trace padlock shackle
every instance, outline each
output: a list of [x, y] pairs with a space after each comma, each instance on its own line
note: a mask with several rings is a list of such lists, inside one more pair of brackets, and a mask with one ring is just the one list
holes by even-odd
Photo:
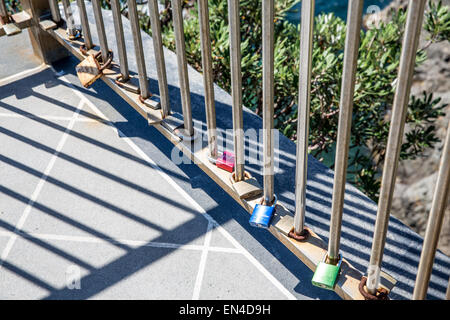
[[[244, 171], [244, 180], [249, 179], [253, 178], [252, 177], [252, 176], [248, 171]], [[230, 179], [232, 183], [236, 183], [235, 176], [235, 171], [233, 171], [230, 175]]]
[[[327, 262], [328, 260], [329, 262], [328, 252], [326, 252], [324, 256], [324, 258], [323, 262], [331, 265], [336, 265], [334, 264]], [[342, 263], [342, 259], [343, 259], [341, 254], [339, 254], [338, 263], [337, 262], [336, 266], [340, 267]]]
[[[277, 198], [276, 194], [274, 194], [274, 198], [273, 203], [269, 206], [275, 207], [277, 202]], [[268, 205], [264, 204], [264, 196], [261, 200], [260, 204], [263, 205], [267, 206]]]
[[221, 152], [217, 151], [216, 156], [215, 158], [210, 156], [210, 155], [207, 156], [208, 160], [213, 164], [216, 164], [218, 159], [221, 157], [222, 157], [223, 153], [224, 152]]
[[82, 44], [79, 48], [80, 52], [85, 56], [88, 56], [89, 55], [88, 50], [85, 44]]
[[[105, 69], [109, 67], [113, 59], [113, 52], [112, 50], [108, 50], [108, 59], [102, 64], [99, 70], [101, 72]], [[100, 56], [102, 52], [100, 49], [94, 56], [94, 58], [98, 61], [99, 56]]]

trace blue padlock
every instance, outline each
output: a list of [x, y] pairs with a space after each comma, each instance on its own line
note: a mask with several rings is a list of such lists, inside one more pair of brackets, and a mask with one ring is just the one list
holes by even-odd
[[249, 221], [250, 225], [254, 227], [263, 228], [268, 229], [274, 212], [277, 199], [276, 195], [274, 195], [275, 200], [271, 206], [264, 205], [260, 204], [256, 204], [253, 211]]

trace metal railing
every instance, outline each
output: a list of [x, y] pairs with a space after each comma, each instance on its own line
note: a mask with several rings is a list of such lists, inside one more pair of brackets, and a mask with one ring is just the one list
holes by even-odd
[[383, 252], [386, 240], [386, 236], [393, 196], [400, 151], [403, 135], [410, 92], [416, 56], [424, 12], [425, 0], [416, 0], [409, 2], [406, 24], [406, 28], [404, 34], [398, 74], [397, 86], [394, 99], [389, 133], [383, 172], [381, 183], [381, 187], [371, 253], [368, 271], [367, 287], [372, 294], [378, 289]]
[[[341, 273], [334, 289], [341, 297], [348, 299], [377, 298], [380, 290], [381, 265], [386, 238], [401, 144], [402, 140], [415, 60], [426, 0], [409, 1], [408, 11], [393, 108], [372, 246], [365, 285], [361, 285], [363, 276], [339, 253], [346, 180], [347, 163], [351, 130], [353, 100], [362, 16], [363, 0], [349, 0], [340, 104], [329, 239], [328, 250], [321, 239], [310, 229], [305, 226], [306, 205], [305, 201], [307, 170], [309, 119], [311, 96], [311, 73], [314, 26], [314, 0], [303, 0], [301, 11], [300, 76], [299, 87], [295, 197], [296, 206], [294, 216], [278, 205], [269, 230], [309, 267], [314, 270], [326, 255], [328, 264], [336, 264], [342, 258]], [[175, 130], [170, 124], [174, 119], [170, 108], [168, 88], [157, 0], [149, 0], [148, 4], [154, 49], [159, 90], [159, 101], [147, 102], [157, 96], [150, 92], [146, 70], [144, 52], [135, 0], [128, 0], [128, 16], [131, 26], [136, 56], [139, 85], [134, 87], [128, 68], [127, 55], [119, 0], [111, 0], [112, 11], [119, 64], [112, 63], [107, 74], [103, 75], [102, 79], [170, 140], [174, 141], [174, 133], [178, 138], [176, 146], [190, 157], [245, 208], [251, 212], [257, 203], [271, 205], [275, 198], [274, 181], [274, 152], [273, 129], [274, 103], [274, 0], [262, 0], [263, 96], [263, 197], [254, 199], [241, 199], [232, 186], [228, 176], [214, 166], [213, 160], [218, 157], [215, 105], [208, 4], [208, 0], [198, 0], [201, 47], [207, 130], [207, 149], [195, 153], [188, 147], [195, 136], [193, 123], [183, 24], [181, 0], [171, 0], [182, 108], [183, 124]], [[99, 47], [92, 42], [84, 0], [77, 0], [82, 30], [76, 30], [69, 0], [62, 0], [65, 20], [61, 19], [60, 9], [56, 0], [42, 1], [23, 0], [28, 14], [37, 15], [41, 30], [55, 39], [81, 60], [87, 54], [101, 51], [102, 63], [106, 62], [110, 54], [99, 0], [91, 0], [99, 42]], [[449, 125], [419, 267], [413, 299], [425, 299], [444, 213], [448, 197], [450, 176], [450, 129]], [[235, 174], [233, 179], [237, 182], [245, 180], [245, 172], [240, 39], [240, 13], [238, 0], [228, 0], [230, 44], [232, 112], [234, 136]], [[49, 28], [49, 21], [42, 15], [46, 6], [54, 25]], [[4, 0], [0, 0], [0, 15], [7, 16]], [[44, 56], [50, 54], [41, 47]]]

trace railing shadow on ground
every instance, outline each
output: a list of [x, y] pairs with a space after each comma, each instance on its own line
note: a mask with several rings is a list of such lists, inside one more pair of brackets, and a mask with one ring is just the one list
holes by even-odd
[[[186, 183], [203, 174], [206, 179], [196, 179], [196, 187], [201, 188], [218, 202], [217, 206], [208, 212], [221, 225], [233, 218], [237, 222], [299, 279], [309, 278], [313, 273], [295, 258], [292, 253], [267, 232], [253, 229], [248, 226], [246, 211], [239, 206], [216, 185], [212, 186], [211, 181], [200, 169], [195, 166], [182, 163], [178, 166], [186, 177], [162, 168], [164, 172]], [[344, 255], [360, 270], [364, 271], [367, 265], [370, 242], [353, 235], [353, 231], [370, 239], [372, 227], [366, 229], [355, 223], [347, 222], [346, 217], [359, 220], [364, 224], [373, 224], [375, 211], [373, 203], [356, 191], [350, 190], [358, 201], [346, 200], [342, 238]], [[149, 142], [170, 159], [172, 144], [167, 141], [154, 129], [148, 128], [146, 123], [122, 100], [104, 84], [100, 83], [94, 85], [94, 90], [78, 89], [92, 98], [101, 99], [106, 95], [113, 101], [115, 110], [126, 120], [113, 123], [128, 137], [139, 137]], [[310, 181], [315, 182], [314, 186], [309, 185], [307, 196], [309, 203], [306, 222], [326, 240], [328, 226], [324, 221], [329, 221], [330, 201], [324, 199], [331, 199], [332, 173], [324, 167], [310, 159], [311, 167], [320, 167], [320, 173], [308, 177]], [[420, 248], [409, 246], [408, 253], [417, 256], [417, 260], [407, 258], [406, 254], [400, 255], [392, 250], [385, 250], [386, 261], [393, 259], [402, 263], [385, 262], [383, 266], [388, 272], [401, 275], [410, 281], [399, 281], [397, 287], [407, 292], [412, 292], [413, 287], [410, 283], [415, 280], [415, 274], [400, 267], [406, 264], [413, 269], [417, 267]], [[411, 242], [421, 243], [421, 237], [411, 232], [395, 219], [391, 219], [389, 233], [394, 233]], [[70, 132], [70, 134], [111, 152], [120, 152], [122, 156], [141, 162], [144, 161], [130, 154], [124, 154], [105, 144], [94, 139], [75, 132]], [[308, 281], [302, 281], [294, 290], [307, 296], [323, 297], [322, 291], [310, 285]], [[195, 94], [191, 93], [196, 119], [202, 119], [203, 97]], [[280, 162], [281, 169], [288, 173], [292, 170], [292, 162], [295, 166], [295, 157], [283, 155], [284, 151], [279, 154], [287, 163]], [[434, 277], [445, 278], [445, 273], [435, 269], [429, 288], [445, 292], [445, 287], [434, 281]], [[281, 183], [276, 178], [276, 189], [278, 194], [292, 193], [293, 183]], [[220, 119], [227, 118], [224, 114], [229, 113], [231, 119], [231, 106], [215, 102], [222, 115], [218, 117], [218, 123], [221, 127]], [[449, 270], [450, 266], [449, 259], [443, 259], [442, 255], [437, 255], [435, 263], [440, 269]], [[34, 140], [3, 130], [2, 133], [12, 135], [27, 143], [46, 149], [46, 147], [37, 145]], [[403, 251], [403, 242], [388, 238], [387, 247], [393, 247]], [[102, 272], [111, 270], [107, 267], [96, 270], [96, 274], [81, 281], [88, 280], [95, 288], [95, 278]], [[246, 112], [244, 118], [244, 124], [260, 121], [257, 116]], [[29, 86], [30, 91], [20, 91], [23, 98], [28, 93], [32, 95], [37, 94], [31, 88], [32, 79], [20, 79]], [[63, 108], [70, 109], [74, 107], [41, 95], [39, 98], [46, 99]], [[49, 182], [73, 192], [80, 192], [70, 186], [50, 179]], [[1, 107], [26, 116], [27, 113], [2, 102]], [[60, 290], [50, 294], [49, 299], [74, 294]], [[170, 86], [170, 90], [172, 101], [179, 101], [178, 88]], [[280, 200], [288, 206], [293, 206], [293, 197], [281, 196]], [[35, 119], [43, 124], [61, 129], [58, 124], [44, 119]], [[150, 87], [153, 92], [157, 92], [156, 80], [151, 79]], [[83, 167], [83, 163], [74, 158], [66, 157], [67, 160]], [[126, 260], [118, 259], [115, 266], [119, 265], [126, 269]], [[28, 167], [21, 167], [27, 172], [35, 175], [40, 173]], [[123, 274], [110, 279], [113, 284], [127, 275]], [[107, 172], [98, 169], [87, 167], [99, 174], [108, 176]], [[130, 260], [144, 251], [137, 251], [129, 254]], [[397, 294], [393, 291], [393, 298], [408, 298], [403, 294]], [[82, 196], [92, 201], [99, 201], [84, 193]], [[93, 287], [85, 297], [91, 296], [96, 293]], [[52, 212], [58, 218], [68, 220], [63, 215]], [[256, 172], [261, 169], [254, 165], [248, 166]], [[38, 80], [38, 76], [31, 76], [36, 84], [41, 84]], [[96, 236], [105, 237], [94, 230], [89, 230]], [[125, 182], [116, 179], [110, 176], [111, 180], [120, 183]], [[177, 109], [177, 103], [172, 103], [173, 109]], [[356, 247], [352, 245], [355, 241], [359, 242]], [[321, 194], [319, 198], [311, 193]], [[214, 197], [214, 194], [222, 194], [220, 197]], [[430, 292], [428, 298], [435, 298]], [[160, 196], [153, 193], [147, 196]], [[324, 186], [320, 190], [316, 185]], [[109, 205], [100, 201], [100, 205]], [[364, 262], [365, 264], [355, 262], [355, 260]], [[66, 61], [69, 66], [74, 63]], [[15, 198], [19, 195], [9, 194]], [[67, 67], [63, 70], [74, 70]], [[67, 221], [76, 225], [75, 221]], [[223, 208], [228, 208], [225, 214]], [[366, 208], [363, 204], [370, 204]], [[20, 167], [19, 162], [14, 164]], [[356, 256], [360, 259], [351, 259]], [[6, 92], [2, 90], [1, 96]], [[136, 218], [128, 215], [132, 219]]]
[[[3, 266], [24, 278], [51, 292], [48, 298], [87, 298], [106, 288], [96, 286], [96, 277], [104, 278], [108, 273], [109, 267], [94, 269], [85, 262], [78, 259], [46, 242], [20, 231], [19, 236], [61, 256], [91, 271], [91, 275], [82, 279], [83, 287], [88, 287], [88, 292], [84, 291], [81, 295], [74, 295], [74, 291], [57, 290], [44, 281], [11, 264], [7, 261], [3, 261]], [[63, 182], [49, 176], [46, 181], [93, 202], [106, 207], [116, 212], [145, 225], [151, 228], [155, 226], [112, 205], [90, 195]], [[115, 275], [107, 282], [110, 286], [138, 270], [130, 270], [126, 267], [132, 262], [134, 257], [147, 250], [145, 246], [140, 249], [132, 249], [126, 246], [112, 242], [114, 244], [129, 252], [125, 259], [120, 259], [112, 264], [113, 270], [122, 269], [124, 273]], [[36, 201], [33, 208], [91, 234], [96, 237], [110, 241], [106, 235], [66, 216]], [[79, 166], [110, 178], [117, 183], [125, 183], [99, 168], [95, 168], [78, 159], [61, 152], [58, 156]], [[44, 125], [63, 131], [63, 127], [54, 122], [37, 118], [29, 113], [2, 102], [0, 107], [32, 119]], [[32, 139], [13, 132], [5, 128], [1, 128], [2, 133], [23, 142], [52, 154], [54, 150]], [[6, 163], [32, 175], [38, 177], [42, 176], [41, 172], [2, 155], [0, 161]], [[2, 187], [1, 192], [25, 204], [29, 203], [30, 199], [19, 194], [10, 189]], [[83, 136], [75, 132], [68, 133], [104, 149], [106, 145], [90, 137]], [[167, 233], [180, 234], [184, 228], [190, 228], [185, 224], [174, 230], [163, 230], [162, 240], [167, 237]], [[303, 286], [307, 296], [316, 291], [319, 296], [324, 296], [320, 290], [309, 285]], [[1, 222], [0, 227], [5, 230], [15, 232], [14, 226]], [[70, 109], [72, 107], [60, 102], [49, 99], [51, 103], [57, 102], [58, 106]], [[235, 203], [236, 208], [232, 211], [244, 211]], [[280, 248], [290, 254], [290, 252], [279, 243]], [[114, 153], [121, 150], [105, 148]], [[192, 225], [198, 225], [198, 215]], [[155, 260], [149, 260], [148, 263], [143, 263], [142, 268]], [[159, 195], [146, 193], [148, 196], [157, 197]], [[190, 211], [188, 207], [180, 206], [183, 210]], [[20, 81], [30, 84], [27, 78]], [[25, 92], [21, 91], [21, 97], [26, 97]], [[207, 213], [216, 215], [213, 209]], [[225, 223], [232, 217], [228, 217], [221, 223]], [[30, 89], [29, 94], [34, 95], [34, 91]], [[125, 158], [133, 155], [122, 154]], [[187, 243], [195, 239], [185, 239]], [[268, 243], [276, 243], [275, 238]], [[216, 211], [222, 211], [218, 205]], [[46, 98], [41, 94], [38, 98]], [[304, 271], [310, 270], [303, 266]], [[140, 189], [133, 184], [134, 189]], [[92, 116], [87, 112], [85, 116]], [[158, 259], [161, 257], [153, 257], [152, 259]], [[228, 198], [228, 202], [234, 202]], [[204, 233], [200, 233], [196, 236], [200, 236]], [[152, 241], [159, 241], [159, 238]], [[297, 260], [293, 258], [293, 262]]]
[[[368, 254], [371, 244], [373, 226], [375, 222], [376, 204], [365, 196], [354, 187], [348, 185], [346, 189], [346, 195], [344, 203], [344, 228], [342, 233], [343, 253], [360, 271], [365, 271], [368, 264]], [[393, 298], [408, 298], [413, 289], [414, 281], [423, 239], [395, 218], [391, 217], [389, 225], [387, 244], [385, 250], [386, 254], [383, 266], [388, 272], [399, 277], [399, 282], [397, 286], [402, 292], [392, 292]], [[308, 213], [306, 220], [324, 240], [328, 241], [328, 224], [321, 224], [316, 222], [321, 216], [323, 221], [329, 222], [331, 207], [330, 201], [333, 184], [333, 172], [310, 156], [308, 164], [309, 168], [307, 191], [320, 188], [322, 198], [314, 197], [313, 192], [307, 192]], [[280, 171], [285, 174], [275, 175], [276, 190], [280, 200], [293, 212], [294, 204], [292, 190], [294, 185], [295, 147], [287, 138], [281, 137], [279, 155], [284, 161], [280, 161]], [[431, 278], [429, 297], [433, 298], [433, 289], [444, 293], [450, 267], [450, 259], [438, 251], [435, 259], [434, 270]], [[231, 106], [216, 100], [217, 116], [218, 128], [232, 128], [231, 118]], [[191, 92], [194, 121], [203, 122], [202, 129], [207, 130], [204, 121], [204, 96]], [[261, 119], [253, 113], [244, 112], [244, 129], [252, 128], [257, 130], [262, 128]], [[161, 143], [161, 139], [151, 140], [151, 136], [158, 134], [155, 129], [147, 135], [139, 136], [144, 132], [149, 131], [133, 130], [134, 126], [124, 124], [122, 129], [131, 128], [126, 134], [130, 136], [137, 136], [155, 143]], [[174, 110], [180, 112], [181, 99], [178, 87], [174, 86], [169, 86], [171, 101]], [[120, 113], [128, 122], [137, 116], [131, 108], [124, 108]], [[160, 151], [166, 154], [170, 158], [171, 144], [159, 146]], [[150, 88], [152, 92], [158, 93], [157, 81], [150, 78]], [[261, 168], [255, 165], [248, 165], [246, 169], [261, 172]], [[360, 237], [355, 238], [353, 231], [359, 232], [359, 236], [365, 235], [366, 241], [361, 241]], [[178, 166], [185, 172], [194, 166], [182, 165]], [[98, 92], [103, 92], [106, 85], [99, 83]], [[262, 183], [262, 177], [257, 175], [258, 181]], [[136, 128], [138, 123], [142, 119], [136, 119]], [[225, 137], [232, 142], [232, 136]]]

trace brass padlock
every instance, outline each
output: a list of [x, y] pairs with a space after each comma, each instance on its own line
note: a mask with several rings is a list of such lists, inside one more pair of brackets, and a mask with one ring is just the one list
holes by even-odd
[[263, 191], [260, 186], [258, 182], [249, 172], [245, 171], [244, 174], [244, 179], [239, 181], [235, 181], [235, 172], [230, 174], [230, 181], [234, 190], [235, 190], [238, 195], [240, 199], [244, 199], [253, 198], [259, 196]]
[[107, 61], [101, 65], [98, 60], [102, 52], [100, 51], [94, 55], [92, 54], [89, 55], [82, 61], [76, 66], [77, 75], [83, 87], [87, 88], [95, 82], [99, 78], [103, 75], [102, 71], [109, 66], [112, 60], [112, 51], [109, 52], [109, 56]]

